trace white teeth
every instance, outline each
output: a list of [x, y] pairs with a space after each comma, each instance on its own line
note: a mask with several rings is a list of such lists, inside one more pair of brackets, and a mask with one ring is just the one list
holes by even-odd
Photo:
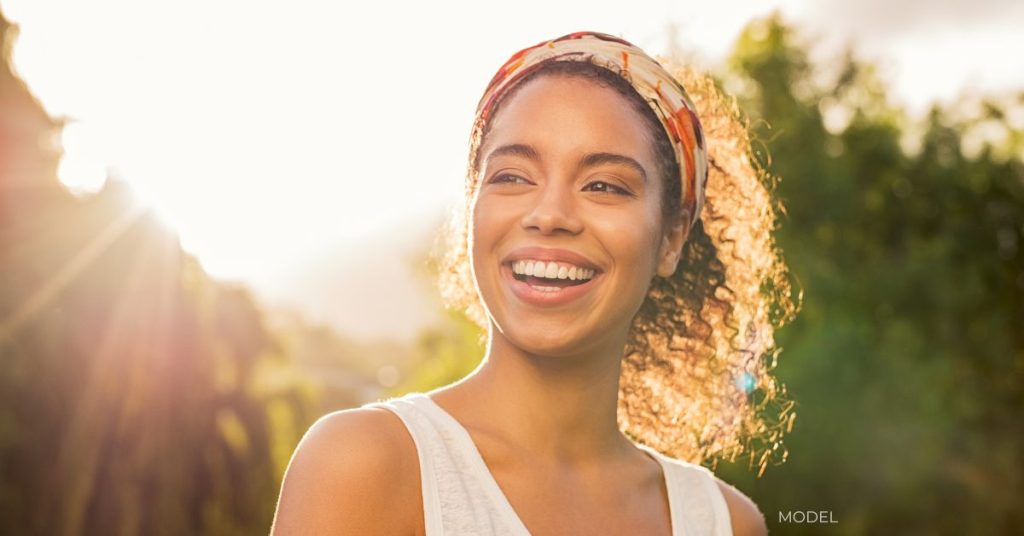
[[549, 279], [589, 280], [595, 275], [595, 270], [580, 267], [569, 264], [561, 264], [554, 262], [550, 262], [526, 260], [521, 260], [513, 263], [512, 266], [513, 273], [522, 275], [539, 277]]

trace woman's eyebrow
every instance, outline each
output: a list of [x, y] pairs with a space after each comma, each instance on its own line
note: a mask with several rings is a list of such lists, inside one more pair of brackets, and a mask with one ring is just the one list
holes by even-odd
[[506, 155], [523, 157], [532, 160], [536, 161], [540, 160], [540, 155], [532, 146], [525, 144], [506, 144], [496, 148], [489, 153], [483, 161], [486, 162], [493, 158]]
[[621, 164], [633, 168], [641, 177], [646, 184], [647, 178], [646, 171], [638, 161], [630, 157], [624, 155], [613, 153], [601, 152], [588, 154], [580, 161], [579, 168], [582, 169], [588, 167], [597, 166], [603, 164]]

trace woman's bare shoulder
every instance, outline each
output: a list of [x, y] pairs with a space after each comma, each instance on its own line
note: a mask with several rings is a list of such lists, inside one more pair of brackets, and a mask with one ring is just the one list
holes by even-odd
[[321, 418], [310, 427], [296, 449], [286, 472], [272, 530], [272, 535], [309, 534], [413, 534], [416, 529], [417, 516], [422, 517], [421, 502], [412, 498], [419, 496], [419, 471], [415, 445], [399, 418], [388, 410], [376, 408], [359, 408], [331, 413]]
[[725, 500], [728, 509], [732, 533], [736, 536], [762, 536], [768, 533], [765, 518], [755, 503], [744, 493], [719, 478], [707, 467], [661, 454], [656, 454], [671, 465], [679, 470], [698, 475], [700, 479], [709, 479], [715, 483]]
[[763, 536], [768, 534], [765, 518], [755, 503], [746, 495], [731, 485], [723, 481], [716, 476], [715, 481], [722, 493], [728, 506], [733, 534], [737, 536]]

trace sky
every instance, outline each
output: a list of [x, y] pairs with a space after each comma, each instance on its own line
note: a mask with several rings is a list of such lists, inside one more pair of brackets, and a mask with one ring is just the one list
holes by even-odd
[[1024, 89], [1024, 2], [1003, 0], [944, 1], [908, 0], [805, 0], [686, 2], [655, 0], [557, 2], [522, 0], [513, 3], [365, 2], [182, 0], [163, 2], [144, 0], [0, 0], [6, 17], [21, 27], [14, 51], [15, 68], [51, 114], [73, 120], [65, 133], [61, 181], [80, 192], [99, 189], [108, 174], [130, 183], [137, 197], [180, 234], [183, 247], [197, 256], [211, 275], [268, 288], [301, 265], [340, 248], [358, 259], [360, 248], [382, 233], [422, 227], [460, 196], [469, 130], [476, 102], [495, 69], [515, 50], [573, 31], [588, 28], [622, 36], [653, 54], [667, 53], [671, 27], [692, 61], [707, 69], [722, 61], [745, 23], [776, 10], [803, 30], [824, 57], [851, 41], [861, 56], [878, 64], [898, 103], [919, 114], [933, 101], [949, 102], [966, 90], [982, 92]]

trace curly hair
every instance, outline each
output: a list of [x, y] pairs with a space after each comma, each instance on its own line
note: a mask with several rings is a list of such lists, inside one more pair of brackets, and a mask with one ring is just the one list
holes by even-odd
[[[725, 98], [710, 77], [680, 66], [671, 71], [684, 86], [698, 109], [708, 146], [710, 167], [703, 211], [690, 230], [677, 269], [670, 278], [656, 277], [632, 323], [622, 362], [618, 417], [620, 429], [633, 439], [681, 460], [715, 466], [720, 459], [732, 461], [746, 453], [762, 475], [770, 461], [787, 458], [782, 436], [791, 429], [796, 415], [783, 387], [772, 374], [780, 349], [774, 346], [774, 330], [793, 319], [800, 305], [793, 302], [789, 273], [772, 236], [783, 208], [771, 195], [777, 179], [757, 167], [751, 153], [749, 131], [734, 100]], [[472, 200], [479, 185], [479, 151], [489, 131], [490, 123], [473, 125], [464, 204], [455, 209], [444, 231], [445, 245], [439, 260], [439, 288], [446, 306], [464, 313], [484, 329], [489, 325], [470, 272], [469, 235]], [[663, 223], [681, 215], [681, 187], [678, 164], [669, 139], [650, 107], [623, 76], [590, 62], [549, 62], [518, 82], [495, 104], [495, 112], [529, 81], [545, 76], [582, 77], [624, 95], [645, 120], [663, 183]]]

